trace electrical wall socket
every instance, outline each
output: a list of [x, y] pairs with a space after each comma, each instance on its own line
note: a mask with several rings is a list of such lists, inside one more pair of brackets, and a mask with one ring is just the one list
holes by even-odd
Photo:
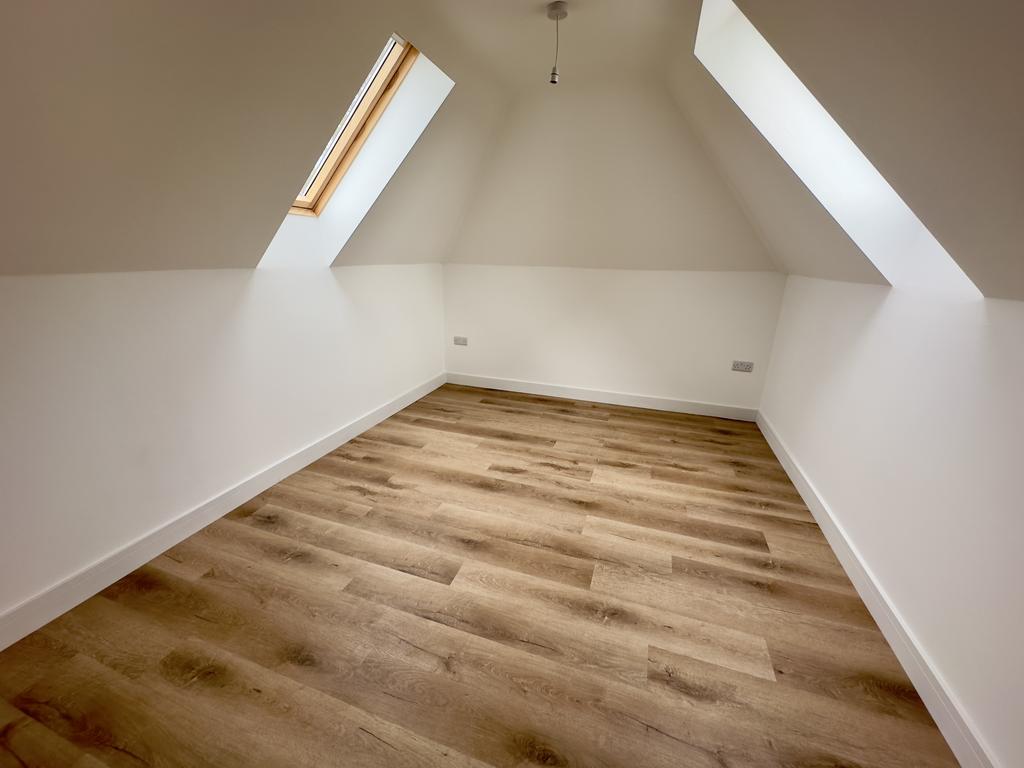
[[455, 336], [453, 340], [454, 345], [461, 346], [468, 346], [468, 337], [462, 336]]
[[745, 361], [733, 360], [731, 371], [746, 372], [752, 372], [754, 365], [752, 361]]

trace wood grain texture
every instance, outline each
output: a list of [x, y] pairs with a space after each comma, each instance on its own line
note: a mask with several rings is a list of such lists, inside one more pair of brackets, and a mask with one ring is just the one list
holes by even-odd
[[447, 385], [310, 465], [0, 654], [0, 766], [509, 766], [614, 766], [847, 768], [957, 765], [910, 683], [755, 424]]

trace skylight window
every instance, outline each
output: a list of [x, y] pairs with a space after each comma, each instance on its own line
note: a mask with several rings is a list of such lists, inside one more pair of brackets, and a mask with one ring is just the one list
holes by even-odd
[[731, 0], [703, 0], [694, 52], [703, 65], [888, 281], [895, 286], [970, 297], [980, 297], [980, 292], [909, 207]]
[[[303, 187], [301, 202], [314, 207], [310, 209], [294, 207], [289, 210], [307, 215], [285, 215], [258, 266], [265, 269], [322, 269], [333, 264], [445, 101], [455, 83], [426, 56], [397, 38], [395, 46], [386, 47]], [[369, 107], [376, 86], [394, 66], [396, 48], [400, 45], [408, 49], [374, 105]], [[318, 201], [314, 200], [317, 178], [328, 178]], [[361, 112], [367, 115], [358, 132], [354, 127], [361, 119]], [[332, 195], [329, 201], [323, 195]]]
[[362, 147], [416, 59], [419, 51], [396, 35], [392, 35], [387, 42], [315, 165], [290, 209], [290, 213], [315, 216], [320, 214]]

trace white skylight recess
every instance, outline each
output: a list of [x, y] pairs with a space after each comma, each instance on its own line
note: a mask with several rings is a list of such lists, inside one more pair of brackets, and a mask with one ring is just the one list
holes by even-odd
[[976, 287], [883, 177], [731, 0], [703, 0], [694, 54], [876, 267], [893, 286], [963, 296], [981, 297]]
[[425, 56], [400, 38], [391, 38], [346, 113], [259, 263], [259, 268], [307, 269], [331, 266], [449, 94], [455, 83]]

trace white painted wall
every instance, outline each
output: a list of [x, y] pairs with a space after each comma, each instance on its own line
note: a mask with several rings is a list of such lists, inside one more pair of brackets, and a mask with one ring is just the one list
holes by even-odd
[[349, 267], [311, 272], [211, 270], [0, 278], [0, 489], [0, 626], [6, 611], [380, 406], [443, 372], [441, 267], [435, 265]]
[[[998, 300], [942, 300], [902, 290], [789, 277], [762, 403], [762, 414], [809, 477], [964, 716], [1000, 767], [1024, 765], [1024, 733], [1021, 729], [1019, 694], [1024, 687], [1024, 580], [1019, 546], [1024, 537], [1024, 509], [1019, 480], [1024, 463], [1024, 342], [1024, 303]], [[983, 764], [959, 754], [964, 766]]]
[[287, 214], [259, 263], [260, 268], [303, 268], [320, 269], [331, 265], [400, 166], [452, 89], [454, 82], [422, 53], [417, 58], [336, 190], [319, 216]]
[[[755, 409], [759, 401], [785, 278], [770, 272], [701, 272], [490, 266], [445, 264], [444, 273], [447, 370], [452, 373]], [[752, 375], [730, 371], [732, 359], [755, 361]], [[468, 347], [453, 346], [453, 335], [469, 336]]]

